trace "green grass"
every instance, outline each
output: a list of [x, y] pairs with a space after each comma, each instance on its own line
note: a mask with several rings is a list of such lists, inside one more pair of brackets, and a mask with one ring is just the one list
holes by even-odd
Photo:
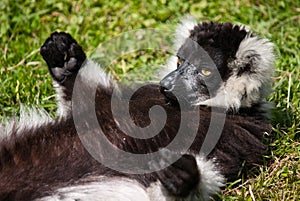
[[[93, 3], [86, 1], [57, 1], [53, 0], [43, 1], [15, 1], [1, 0], [0, 5], [1, 12], [0, 19], [0, 84], [0, 120], [16, 114], [21, 103], [28, 104], [40, 105], [53, 114], [55, 110], [54, 92], [51, 86], [51, 79], [47, 72], [46, 65], [37, 51], [49, 34], [54, 31], [66, 31], [73, 35], [89, 55], [101, 43], [106, 41], [127, 31], [144, 28], [173, 29], [175, 24], [184, 14], [189, 13], [199, 20], [228, 21], [245, 24], [262, 36], [268, 38], [275, 43], [278, 58], [276, 64], [277, 70], [274, 79], [274, 91], [269, 98], [275, 105], [273, 121], [274, 131], [270, 137], [270, 155], [266, 157], [266, 164], [257, 168], [252, 174], [233, 185], [228, 186], [221, 197], [224, 200], [300, 200], [300, 166], [299, 162], [300, 148], [300, 52], [300, 1], [291, 0], [281, 1], [257, 1], [238, 0], [202, 1], [198, 3], [194, 3], [187, 1], [169, 1], [163, 0], [150, 3], [133, 2], [128, 0]], [[144, 51], [130, 54], [118, 59], [110, 68], [113, 75], [118, 79], [140, 80], [149, 79], [157, 68], [149, 68], [145, 70], [141, 67], [145, 63], [154, 66], [159, 66], [169, 57], [167, 52]]]

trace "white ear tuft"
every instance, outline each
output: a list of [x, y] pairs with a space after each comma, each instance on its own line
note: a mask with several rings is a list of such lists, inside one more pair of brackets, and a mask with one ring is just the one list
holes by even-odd
[[186, 15], [185, 17], [181, 19], [179, 24], [177, 25], [175, 35], [175, 49], [178, 50], [183, 44], [186, 38], [187, 38], [190, 36], [190, 32], [197, 24], [196, 20], [191, 16], [190, 15]]
[[273, 73], [274, 69], [274, 63], [275, 59], [274, 50], [274, 45], [267, 39], [263, 39], [256, 36], [252, 37], [248, 36], [240, 43], [240, 45], [236, 54], [236, 58], [235, 63], [236, 67], [240, 68], [241, 67], [247, 63], [251, 63], [251, 70], [255, 72], [256, 73], [264, 74], [264, 76], [268, 76], [271, 77]]
[[203, 102], [202, 104], [213, 106], [221, 106], [234, 111], [238, 111], [240, 107], [250, 107], [254, 104], [258, 103], [268, 96], [270, 91], [271, 80], [275, 69], [274, 64], [275, 60], [274, 49], [274, 45], [269, 40], [260, 38], [257, 36], [253, 36], [247, 35], [241, 43], [237, 51], [235, 60], [228, 64], [232, 71], [232, 75], [222, 84], [216, 96]]
[[[179, 24], [176, 27], [175, 36], [174, 47], [175, 55], [178, 50], [183, 44], [186, 39], [190, 36], [190, 31], [194, 29], [194, 28], [197, 24], [196, 20], [191, 16], [189, 15], [187, 15], [181, 19]], [[177, 67], [177, 57], [175, 56], [171, 56], [168, 60], [166, 64], [161, 68], [158, 74], [159, 75], [158, 78], [161, 79], [171, 72], [175, 70]]]

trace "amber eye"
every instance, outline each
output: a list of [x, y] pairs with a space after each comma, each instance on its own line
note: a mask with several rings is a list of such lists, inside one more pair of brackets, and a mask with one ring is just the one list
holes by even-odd
[[181, 65], [182, 62], [180, 58], [178, 56], [177, 65]]
[[211, 75], [211, 71], [210, 70], [202, 69], [201, 72], [204, 76], [208, 76]]

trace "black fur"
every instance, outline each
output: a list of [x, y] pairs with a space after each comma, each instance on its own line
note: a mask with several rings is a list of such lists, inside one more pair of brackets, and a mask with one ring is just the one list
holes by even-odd
[[[82, 144], [77, 134], [72, 118], [68, 118], [64, 120], [59, 120], [33, 129], [13, 130], [11, 137], [1, 142], [0, 156], [1, 160], [0, 167], [0, 200], [6, 201], [31, 200], [44, 196], [51, 195], [55, 189], [63, 187], [93, 182], [93, 178], [89, 179], [91, 177], [104, 175], [114, 177], [124, 177], [133, 179], [138, 181], [146, 187], [159, 178], [169, 191], [171, 193], [177, 196], [186, 196], [188, 192], [195, 187], [199, 179], [199, 175], [194, 158], [188, 155], [183, 155], [177, 162], [165, 169], [152, 174], [136, 175], [127, 175], [107, 168], [91, 157]], [[114, 137], [120, 140], [121, 136], [115, 135], [109, 137]], [[163, 155], [161, 161], [165, 160]]]
[[64, 99], [70, 101], [72, 92], [74, 80], [80, 67], [81, 67], [86, 58], [86, 56], [81, 47], [68, 33], [60, 32], [54, 32], [45, 42], [43, 46], [41, 47], [40, 52], [46, 62], [48, 66], [49, 71], [54, 81], [58, 82], [63, 87], [63, 91], [65, 95]]
[[[237, 51], [242, 40], [248, 35], [252, 36], [253, 34], [249, 33], [244, 29], [239, 26], [234, 25], [230, 23], [209, 23], [203, 22], [194, 27], [194, 29], [190, 31], [190, 36], [179, 49], [177, 53], [177, 56], [181, 61], [176, 70], [172, 72], [162, 80], [160, 83], [163, 88], [163, 92], [169, 97], [174, 99], [173, 93], [178, 93], [177, 98], [181, 98], [191, 104], [213, 97], [217, 92], [222, 82], [225, 82], [232, 74], [231, 70], [228, 66], [229, 62], [234, 60]], [[251, 72], [252, 62], [254, 61], [256, 54], [247, 61], [245, 61], [245, 66], [241, 68], [239, 75], [246, 73]], [[205, 76], [201, 74], [201, 69], [209, 70], [212, 72], [210, 76]]]
[[203, 22], [194, 27], [194, 28], [191, 32], [190, 38], [195, 41], [208, 52], [208, 53], [215, 62], [219, 70], [221, 70], [220, 75], [229, 75], [225, 72], [228, 70], [227, 66], [228, 60], [235, 59], [235, 55], [238, 49], [241, 42], [246, 36], [248, 33], [247, 31], [239, 26], [234, 25], [231, 23], [217, 23], [209, 22], [211, 23]]

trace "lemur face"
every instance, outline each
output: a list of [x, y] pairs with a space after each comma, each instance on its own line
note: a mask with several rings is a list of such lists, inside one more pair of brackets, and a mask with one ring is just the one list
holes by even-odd
[[220, 107], [237, 112], [242, 107], [250, 107], [257, 104], [268, 95], [268, 85], [274, 69], [274, 62], [273, 45], [267, 39], [263, 39], [255, 35], [241, 26], [234, 25], [230, 23], [204, 23], [196, 24], [190, 23], [189, 27], [184, 25], [178, 27], [176, 39], [180, 42], [176, 45], [178, 49], [176, 54], [177, 58], [177, 63], [171, 62], [168, 66], [174, 70], [163, 78], [160, 83], [162, 92], [171, 100], [176, 99], [192, 105], [203, 105]]
[[177, 53], [177, 69], [172, 72], [165, 77], [161, 80], [160, 84], [162, 88], [162, 92], [168, 97], [175, 100], [175, 94], [177, 98], [178, 98], [183, 100], [188, 103], [193, 104], [209, 99], [210, 96], [215, 94], [220, 85], [222, 81], [219, 71], [218, 67], [222, 69], [222, 62], [223, 54], [219, 51], [215, 50], [214, 54], [210, 54], [205, 50], [196, 42], [192, 39], [188, 38], [185, 42], [180, 48]]

